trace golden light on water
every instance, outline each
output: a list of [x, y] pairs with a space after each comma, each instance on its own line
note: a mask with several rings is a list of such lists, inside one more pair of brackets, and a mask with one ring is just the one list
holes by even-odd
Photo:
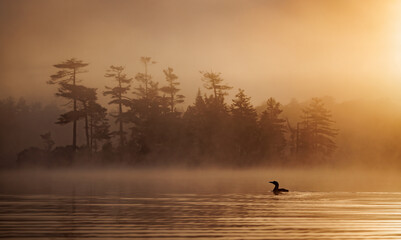
[[[401, 233], [400, 192], [385, 192], [331, 191], [347, 184], [352, 185], [346, 190], [365, 190], [356, 182], [383, 175], [377, 173], [369, 174], [354, 171], [336, 172], [340, 177], [333, 174], [329, 177], [332, 187], [328, 183], [327, 173], [314, 170], [293, 170], [287, 171], [282, 169], [258, 170], [146, 170], [126, 170], [93, 170], [89, 175], [86, 170], [26, 171], [15, 171], [0, 175], [1, 180], [7, 180], [6, 175], [12, 175], [21, 179], [29, 175], [29, 180], [15, 181], [5, 189], [9, 195], [0, 195], [0, 206], [7, 206], [7, 210], [1, 216], [3, 226], [9, 227], [0, 229], [0, 237], [17, 236], [27, 238], [52, 236], [64, 239], [70, 238], [81, 239], [89, 237], [100, 237], [112, 239], [127, 238], [186, 238], [274, 239], [397, 239]], [[289, 194], [273, 195], [266, 183], [266, 176], [272, 177], [279, 173], [284, 184], [292, 188]], [[47, 189], [53, 188], [52, 195], [39, 187], [26, 189], [33, 182]], [[390, 174], [389, 182], [400, 179], [400, 175]], [[309, 180], [313, 180], [315, 191], [310, 191], [311, 187]], [[384, 180], [381, 185], [390, 186]]]
[[[0, 0], [0, 238], [114, 239], [149, 238], [189, 239], [193, 238], [260, 239], [401, 239], [401, 178], [399, 173], [401, 158], [401, 0], [93, 0]], [[272, 191], [271, 180], [290, 191]], [[82, 62], [81, 69], [70, 66]]]

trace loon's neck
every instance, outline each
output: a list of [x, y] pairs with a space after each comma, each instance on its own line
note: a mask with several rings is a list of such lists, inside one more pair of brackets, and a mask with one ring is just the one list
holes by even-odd
[[278, 190], [279, 186], [278, 184], [276, 185], [275, 183], [275, 186], [273, 190]]

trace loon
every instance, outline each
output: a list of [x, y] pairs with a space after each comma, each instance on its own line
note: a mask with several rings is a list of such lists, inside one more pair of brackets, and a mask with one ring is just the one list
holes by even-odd
[[272, 192], [276, 195], [277, 195], [283, 192], [289, 192], [289, 190], [283, 188], [279, 188], [279, 183], [276, 181], [271, 181], [269, 182], [275, 185], [275, 186]]

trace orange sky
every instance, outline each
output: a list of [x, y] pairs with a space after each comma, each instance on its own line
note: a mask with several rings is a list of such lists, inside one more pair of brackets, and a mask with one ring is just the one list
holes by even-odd
[[[109, 65], [125, 65], [130, 76], [143, 69], [139, 61], [139, 56], [149, 56], [159, 62], [149, 69], [153, 76], [163, 84], [162, 70], [168, 66], [174, 68], [182, 83], [183, 94], [188, 97], [187, 103], [191, 103], [198, 88], [202, 86], [199, 70], [211, 70], [222, 72], [222, 76], [234, 89], [243, 88], [256, 105], [272, 96], [285, 103], [294, 97], [302, 100], [312, 97], [329, 95], [339, 100], [388, 97], [400, 100], [401, 84], [401, 1], [393, 0], [306, 0], [302, 1], [292, 0], [148, 0], [139, 1], [131, 0], [0, 0], [0, 96], [4, 97], [11, 96], [24, 96], [28, 99], [41, 100], [54, 99], [54, 86], [49, 86], [45, 83], [56, 70], [51, 66], [72, 56], [90, 63], [89, 72], [81, 76], [86, 85], [102, 89], [111, 81], [103, 77], [106, 69]], [[236, 89], [230, 95], [235, 95]]]

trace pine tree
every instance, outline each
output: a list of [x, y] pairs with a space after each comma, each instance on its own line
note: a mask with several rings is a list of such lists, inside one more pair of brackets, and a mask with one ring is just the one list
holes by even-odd
[[[152, 76], [148, 72], [148, 68], [150, 64], [155, 64], [156, 62], [152, 61], [150, 57], [142, 57], [141, 61], [144, 65], [145, 69], [144, 73], [138, 73], [135, 78], [139, 82], [139, 86], [134, 93], [138, 98], [133, 99], [130, 111], [130, 115], [134, 125], [132, 129], [132, 149], [136, 149], [136, 153], [147, 154], [151, 152], [160, 154], [166, 151], [167, 142], [171, 141], [170, 136], [171, 129], [169, 125], [172, 116], [169, 105], [168, 98], [159, 95], [160, 90], [159, 83], [152, 80]], [[170, 76], [173, 77], [173, 83], [175, 83], [174, 74]]]
[[213, 90], [214, 99], [217, 100], [222, 98], [229, 93], [226, 92], [231, 89], [233, 88], [229, 86], [224, 84], [223, 83], [224, 80], [220, 77], [221, 73], [209, 72], [205, 72], [201, 71], [202, 78], [201, 79], [204, 83], [204, 87], [209, 90]]
[[[255, 152], [258, 137], [257, 120], [257, 114], [255, 109], [250, 102], [250, 97], [247, 97], [242, 89], [239, 89], [239, 91], [236, 95], [231, 106], [231, 116], [233, 125], [232, 130], [234, 145], [233, 150], [237, 151], [238, 154], [241, 158], [246, 156], [249, 157]], [[243, 161], [248, 159], [242, 159]]]
[[75, 112], [74, 111], [63, 114], [59, 117], [57, 124], [66, 124], [71, 122], [74, 120], [85, 119], [85, 126], [86, 146], [89, 147], [89, 136], [88, 113], [88, 106], [89, 102], [97, 100], [96, 92], [96, 88], [90, 88], [80, 85], [74, 85], [63, 83], [60, 84], [59, 92], [55, 95], [69, 99], [75, 98], [77, 102], [77, 108]]
[[141, 98], [148, 100], [152, 98], [153, 97], [157, 96], [158, 85], [159, 84], [153, 81], [152, 82], [152, 77], [148, 72], [148, 68], [150, 64], [155, 64], [158, 62], [152, 60], [150, 57], [141, 57], [140, 60], [143, 64], [145, 69], [144, 73], [138, 73], [135, 77], [135, 79], [139, 82], [140, 86], [136, 88], [136, 92], [135, 93]]
[[107, 115], [107, 109], [103, 107], [99, 104], [93, 101], [88, 103], [88, 109], [89, 122], [90, 136], [90, 149], [92, 153], [93, 149], [96, 152], [98, 148], [98, 142], [104, 141], [108, 141], [109, 140], [111, 135], [109, 130], [110, 126], [108, 122]]
[[173, 73], [173, 69], [169, 67], [163, 71], [165, 75], [166, 80], [168, 84], [167, 86], [161, 88], [160, 90], [166, 94], [168, 95], [168, 100], [170, 107], [170, 111], [175, 113], [176, 109], [175, 108], [176, 104], [183, 103], [184, 101], [184, 96], [179, 94], [177, 94], [180, 90], [180, 89], [176, 87], [180, 85], [181, 84], [177, 81], [178, 77], [177, 75]]
[[193, 104], [189, 106], [183, 116], [183, 118], [185, 125], [185, 139], [188, 139], [184, 143], [185, 147], [184, 150], [192, 153], [196, 156], [202, 155], [207, 151], [206, 142], [207, 141], [205, 136], [209, 136], [212, 134], [205, 124], [206, 120], [206, 104], [202, 95], [200, 89], [198, 89], [197, 95]]
[[322, 100], [318, 98], [313, 98], [311, 103], [307, 107], [303, 109], [303, 120], [300, 124], [298, 146], [300, 153], [307, 155], [315, 155], [328, 156], [332, 154], [336, 148], [336, 145], [334, 139], [337, 134], [338, 134], [338, 130], [333, 128], [334, 121], [330, 118], [332, 118], [331, 112], [327, 109], [326, 109]]
[[52, 149], [55, 143], [51, 136], [51, 132], [46, 132], [48, 133], [40, 134], [40, 136], [43, 142], [44, 149], [46, 152], [50, 152]]
[[282, 152], [285, 146], [285, 139], [284, 135], [285, 131], [285, 120], [279, 117], [282, 112], [281, 104], [273, 98], [269, 98], [266, 103], [266, 109], [262, 113], [259, 121], [260, 129], [260, 141], [262, 154], [266, 157], [276, 157], [282, 154]]
[[[51, 84], [59, 84], [62, 91], [64, 87], [65, 88], [69, 88], [68, 85], [73, 86], [69, 89], [74, 89], [78, 80], [76, 76], [78, 74], [86, 72], [83, 68], [89, 64], [73, 58], [52, 66], [57, 67], [55, 68], [61, 69], [55, 75], [51, 75], [51, 79], [46, 83]], [[72, 108], [72, 112], [65, 113], [64, 116], [59, 116], [69, 120], [73, 122], [73, 141], [72, 145], [75, 152], [77, 144], [77, 121], [79, 117], [77, 110], [77, 96], [71, 91], [72, 94], [68, 97], [66, 97], [68, 100], [72, 100], [73, 107]]]
[[112, 99], [108, 104], [118, 104], [118, 115], [111, 115], [116, 118], [116, 121], [119, 125], [119, 130], [117, 133], [120, 139], [120, 149], [125, 145], [125, 134], [124, 130], [123, 123], [128, 121], [126, 115], [123, 111], [123, 107], [127, 107], [131, 106], [131, 99], [127, 95], [130, 88], [130, 83], [132, 82], [132, 78], [128, 78], [126, 74], [123, 73], [125, 67], [119, 66], [110, 66], [105, 75], [105, 77], [112, 78], [117, 82], [117, 86], [113, 87], [106, 87], [107, 90], [102, 93], [106, 96], [110, 95]]

